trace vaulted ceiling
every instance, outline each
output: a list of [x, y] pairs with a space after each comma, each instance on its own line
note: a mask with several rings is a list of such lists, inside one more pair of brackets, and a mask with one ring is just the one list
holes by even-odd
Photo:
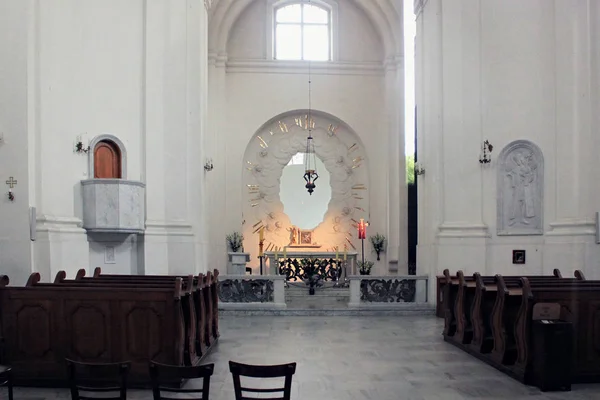
[[[403, 0], [338, 0], [352, 2], [368, 17], [377, 31], [383, 43], [387, 57], [393, 57], [403, 53], [403, 20], [402, 16], [403, 6]], [[218, 54], [225, 53], [230, 33], [235, 23], [245, 10], [256, 0], [212, 0], [212, 5], [209, 12], [209, 51]]]

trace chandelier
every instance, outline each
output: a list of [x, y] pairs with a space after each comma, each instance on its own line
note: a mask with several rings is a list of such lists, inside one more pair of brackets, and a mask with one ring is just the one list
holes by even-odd
[[308, 128], [308, 133], [304, 163], [305, 169], [304, 175], [303, 177], [306, 182], [305, 188], [307, 189], [309, 194], [312, 195], [316, 187], [315, 182], [318, 178], [315, 149], [312, 134], [312, 127], [313, 127], [311, 115], [311, 73], [310, 62], [309, 60], [308, 99], [309, 104], [306, 125]]

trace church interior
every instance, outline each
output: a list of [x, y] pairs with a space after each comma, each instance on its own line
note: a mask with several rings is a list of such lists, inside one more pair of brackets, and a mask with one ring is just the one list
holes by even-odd
[[600, 398], [600, 168], [594, 164], [600, 150], [600, 0], [0, 0], [0, 273], [0, 396], [25, 400], [80, 399], [112, 391], [116, 399], [158, 399], [175, 390], [174, 398], [237, 399], [255, 398], [328, 400], [573, 399]]

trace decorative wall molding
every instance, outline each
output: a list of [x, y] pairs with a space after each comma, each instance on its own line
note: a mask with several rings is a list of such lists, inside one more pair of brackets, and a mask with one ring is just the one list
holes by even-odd
[[428, 1], [429, 0], [414, 0], [414, 8], [413, 6], [415, 16], [418, 18], [421, 13], [426, 5]]
[[[306, 75], [308, 68], [308, 62], [304, 61], [255, 60], [228, 60], [225, 64], [227, 73], [276, 73], [299, 74]], [[310, 66], [313, 74], [322, 75], [366, 75], [383, 76], [385, 73], [385, 68], [382, 62], [313, 62]], [[215, 61], [215, 66], [219, 66], [218, 58]]]
[[550, 229], [546, 234], [548, 236], [596, 236], [596, 225], [595, 221], [591, 220], [573, 220], [569, 221], [558, 221], [549, 223]]
[[214, 0], [204, 0], [204, 5], [207, 11], [211, 10], [212, 4]]
[[527, 140], [518, 140], [509, 144], [503, 149], [498, 158], [497, 179], [497, 235], [543, 235], [543, 200], [544, 178], [544, 161], [542, 152], [538, 146]]
[[[268, 123], [255, 134], [247, 147], [244, 162], [244, 217], [246, 221], [243, 233], [246, 239], [254, 236], [258, 225], [265, 226], [265, 251], [288, 245], [290, 239], [288, 229], [292, 227], [290, 219], [284, 212], [284, 206], [280, 199], [280, 180], [283, 170], [296, 153], [305, 151], [307, 134], [307, 113], [303, 110], [275, 118]], [[313, 241], [321, 245], [320, 251], [328, 251], [337, 246], [342, 252], [346, 244], [351, 252], [353, 246], [357, 246], [355, 223], [361, 218], [369, 219], [369, 193], [368, 170], [365, 152], [359, 138], [348, 126], [338, 119], [323, 113], [312, 111], [313, 134], [316, 154], [323, 162], [330, 175], [331, 198], [322, 223], [313, 230]], [[304, 183], [299, 176], [299, 184]]]
[[36, 216], [36, 232], [59, 233], [67, 233], [84, 234], [87, 232], [82, 227], [83, 223], [81, 219], [74, 217], [64, 217], [40, 214]]
[[147, 236], [194, 236], [193, 226], [189, 223], [185, 221], [165, 221], [147, 220], [145, 224], [146, 228], [144, 235]]
[[488, 230], [488, 226], [484, 224], [455, 223], [444, 223], [438, 227], [439, 231], [438, 230], [437, 236], [443, 238], [487, 238], [491, 236]]

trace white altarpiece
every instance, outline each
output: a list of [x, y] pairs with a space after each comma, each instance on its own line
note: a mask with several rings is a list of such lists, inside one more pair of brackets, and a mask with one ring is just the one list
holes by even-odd
[[[264, 226], [264, 248], [268, 257], [274, 258], [275, 251], [283, 255], [283, 248], [290, 244], [290, 231], [295, 228], [284, 208], [280, 195], [282, 172], [295, 154], [305, 151], [309, 125], [312, 132], [316, 155], [323, 163], [329, 174], [331, 198], [321, 223], [311, 230], [311, 243], [318, 243], [319, 247], [311, 246], [307, 248], [290, 248], [288, 252], [296, 257], [304, 256], [334, 258], [337, 247], [340, 258], [346, 248], [353, 264], [357, 253], [351, 253], [359, 244], [356, 234], [356, 225], [361, 218], [369, 219], [369, 177], [365, 150], [357, 134], [340, 120], [321, 112], [311, 111], [311, 118], [303, 110], [296, 113], [277, 117], [267, 123], [258, 131], [250, 142], [245, 152], [243, 181], [244, 185], [243, 234], [247, 241], [257, 237], [257, 232]], [[259, 248], [250, 243], [245, 248]], [[319, 190], [319, 180], [315, 190]], [[252, 258], [259, 255], [253, 253]]]

